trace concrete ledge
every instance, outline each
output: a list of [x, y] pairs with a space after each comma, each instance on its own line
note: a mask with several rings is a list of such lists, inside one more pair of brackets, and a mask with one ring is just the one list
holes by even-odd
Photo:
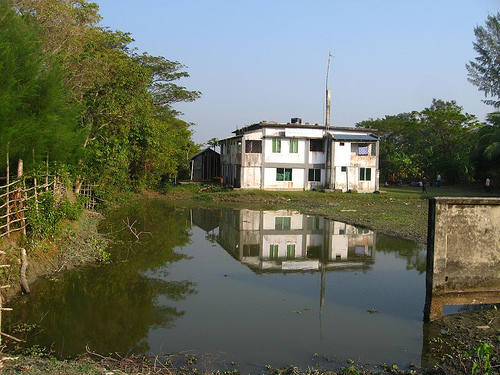
[[[437, 305], [431, 301], [441, 295], [446, 295], [448, 301], [467, 301], [466, 293], [471, 292], [477, 293], [496, 293], [500, 296], [500, 198], [474, 197], [440, 197], [429, 200], [426, 287], [426, 307], [424, 315], [425, 319], [434, 319], [438, 314], [430, 311], [431, 306]], [[478, 303], [472, 297], [468, 304]], [[451, 298], [455, 293], [457, 298]]]
[[429, 200], [431, 201], [435, 200], [439, 204], [446, 204], [467, 205], [500, 205], [500, 197], [441, 197], [436, 197]]

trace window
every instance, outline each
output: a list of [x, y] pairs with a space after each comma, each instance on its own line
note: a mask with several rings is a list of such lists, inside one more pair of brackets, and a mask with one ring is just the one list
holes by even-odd
[[290, 143], [289, 150], [290, 153], [298, 153], [298, 139], [290, 139]]
[[309, 216], [308, 218], [307, 216], [306, 226], [307, 230], [319, 230], [320, 228], [320, 218], [317, 216]]
[[259, 256], [260, 250], [260, 248], [259, 244], [243, 244], [243, 256], [249, 256], [254, 257]]
[[270, 251], [269, 258], [272, 259], [277, 259], [278, 257], [278, 245], [276, 244], [271, 244], [270, 247]]
[[371, 168], [360, 168], [360, 181], [371, 181]]
[[287, 246], [287, 258], [290, 259], [294, 259], [295, 257], [295, 244], [290, 244], [288, 245]]
[[344, 142], [340, 142], [339, 144], [340, 146], [344, 146]]
[[292, 181], [292, 169], [284, 168], [277, 168], [276, 171], [276, 181]]
[[248, 153], [262, 153], [262, 141], [260, 140], [247, 140], [245, 143], [245, 152]]
[[367, 156], [368, 154], [368, 144], [364, 143], [358, 143], [360, 144], [352, 143], [351, 146], [351, 152], [355, 152], [358, 156]]
[[281, 151], [281, 139], [279, 138], [273, 138], [272, 141], [272, 152], [275, 153], [280, 153]]
[[308, 181], [317, 181], [317, 182], [321, 181], [321, 169], [309, 169], [309, 172]]
[[346, 172], [347, 171], [347, 167], [346, 166], [342, 166], [341, 169], [342, 172]]
[[310, 151], [322, 152], [323, 150], [323, 140], [321, 139], [311, 139], [310, 142]]
[[291, 226], [291, 217], [275, 217], [275, 230], [290, 230]]

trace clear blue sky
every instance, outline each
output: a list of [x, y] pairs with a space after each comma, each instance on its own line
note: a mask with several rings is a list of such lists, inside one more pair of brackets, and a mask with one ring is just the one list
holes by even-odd
[[362, 120], [424, 108], [430, 105], [433, 98], [455, 101], [481, 120], [494, 109], [480, 102], [484, 97], [466, 78], [465, 64], [475, 56], [472, 43], [475, 39], [473, 30], [476, 25], [484, 25], [487, 15], [500, 11], [500, 0], [367, 1], [355, 0], [333, 1], [255, 0], [196, 0], [98, 0], [104, 25], [131, 33], [139, 50], [182, 62], [191, 76], [180, 83], [203, 94], [197, 102], [180, 104], [175, 107], [184, 113], [182, 119], [194, 123], [195, 141], [204, 142], [213, 137], [225, 138], [237, 127], [263, 120], [286, 122], [292, 117], [301, 117], [304, 122], [323, 123], [325, 76], [329, 49], [334, 53], [329, 85], [332, 92], [332, 124], [336, 126], [351, 126]]

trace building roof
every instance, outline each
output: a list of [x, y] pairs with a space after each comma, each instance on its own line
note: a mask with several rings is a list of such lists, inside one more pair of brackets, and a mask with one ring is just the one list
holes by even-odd
[[376, 136], [369, 134], [371, 135], [351, 134], [334, 134], [333, 136], [334, 140], [356, 141], [377, 141], [378, 138]]
[[277, 127], [315, 129], [322, 129], [346, 131], [363, 132], [371, 132], [376, 131], [373, 129], [365, 128], [345, 127], [331, 126], [327, 128], [325, 125], [313, 124], [282, 123], [262, 121], [260, 123], [252, 124], [245, 126], [232, 132], [238, 135], [245, 133], [249, 131], [267, 127], [271, 127], [275, 128]]
[[218, 155], [219, 155], [219, 153], [210, 148], [207, 148], [197, 153], [190, 158], [190, 160], [192, 160], [197, 157], [203, 154], [203, 153], [210, 152], [214, 153]]

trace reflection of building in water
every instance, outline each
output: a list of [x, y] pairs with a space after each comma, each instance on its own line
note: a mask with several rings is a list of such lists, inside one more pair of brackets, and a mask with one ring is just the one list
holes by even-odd
[[365, 267], [373, 263], [375, 252], [375, 232], [315, 216], [310, 216], [291, 211], [280, 211], [228, 210], [222, 215], [217, 242], [233, 256], [253, 269], [261, 271], [290, 271], [307, 270], [311, 271], [349, 267]]

